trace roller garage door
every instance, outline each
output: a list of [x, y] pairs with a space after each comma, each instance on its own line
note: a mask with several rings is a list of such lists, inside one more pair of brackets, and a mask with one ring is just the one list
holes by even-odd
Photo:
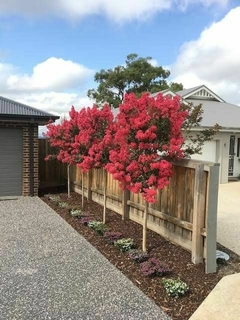
[[23, 150], [22, 145], [22, 129], [0, 128], [0, 196], [21, 196], [22, 194], [22, 159]]

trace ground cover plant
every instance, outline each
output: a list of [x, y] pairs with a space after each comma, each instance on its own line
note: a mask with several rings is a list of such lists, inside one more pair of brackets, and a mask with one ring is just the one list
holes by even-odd
[[145, 276], [150, 276], [148, 277], [157, 276], [162, 276], [167, 274], [170, 273], [170, 270], [167, 264], [166, 263], [155, 258], [151, 258], [146, 261], [141, 263], [140, 268], [141, 266], [141, 270]]
[[149, 256], [150, 255], [146, 252], [144, 252], [138, 249], [133, 249], [129, 251], [129, 255], [130, 259], [134, 260], [136, 263], [140, 263], [145, 261], [148, 260]]
[[122, 233], [113, 231], [106, 231], [103, 236], [104, 240], [108, 243], [110, 244], [114, 244], [114, 242], [122, 238]]
[[124, 252], [129, 251], [132, 247], [133, 249], [134, 244], [134, 240], [131, 238], [123, 238], [118, 240], [117, 239], [114, 243], [114, 246], [120, 250], [120, 251]]
[[70, 213], [73, 217], [78, 217], [79, 218], [84, 216], [84, 214], [82, 210], [80, 209], [72, 209], [71, 208]]
[[[130, 251], [123, 253], [113, 245], [106, 242], [103, 236], [97, 235], [94, 230], [86, 226], [90, 220], [102, 220], [102, 206], [92, 201], [86, 201], [84, 211], [85, 217], [78, 219], [70, 214], [69, 209], [70, 208], [78, 208], [81, 203], [81, 195], [72, 192], [69, 199], [66, 192], [61, 189], [47, 189], [41, 193], [43, 200], [49, 205], [64, 219], [93, 245], [115, 266], [124, 274], [150, 298], [175, 320], [184, 320], [189, 319], [191, 315], [197, 308], [218, 282], [224, 275], [240, 272], [240, 258], [229, 250], [218, 245], [219, 249], [224, 251], [230, 255], [230, 260], [225, 264], [219, 264], [217, 274], [205, 274], [204, 264], [195, 265], [191, 263], [191, 254], [185, 250], [164, 239], [159, 235], [149, 230], [147, 236], [149, 258], [154, 258], [160, 261], [164, 261], [169, 267], [172, 272], [168, 275], [164, 276], [164, 279], [180, 279], [188, 285], [189, 291], [186, 295], [176, 298], [168, 295], [160, 277], [153, 277], [143, 276], [140, 265], [129, 257]], [[110, 210], [107, 210], [108, 221], [107, 226], [111, 232], [121, 233], [123, 238], [133, 238], [136, 248], [141, 248], [142, 238], [142, 226], [132, 221], [122, 221], [122, 217]], [[51, 201], [48, 197], [44, 197], [44, 194], [52, 193], [60, 190], [61, 193], [54, 195], [59, 197], [62, 202], [68, 202], [69, 208], [60, 208], [55, 201]]]
[[107, 231], [107, 226], [101, 222], [99, 221], [93, 220], [88, 222], [88, 226], [94, 230], [97, 234], [102, 235]]
[[68, 203], [66, 202], [58, 202], [58, 206], [61, 208], [68, 208]]
[[168, 295], [177, 298], [184, 295], [188, 292], [189, 288], [187, 284], [179, 279], [163, 279], [162, 282], [165, 289]]

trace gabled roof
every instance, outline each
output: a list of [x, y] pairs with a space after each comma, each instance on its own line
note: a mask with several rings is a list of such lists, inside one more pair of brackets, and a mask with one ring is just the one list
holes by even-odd
[[221, 102], [225, 102], [222, 98], [215, 94], [214, 92], [204, 85], [202, 85], [195, 87], [187, 89], [185, 89], [177, 92], [175, 93], [179, 95], [184, 99], [196, 99], [209, 100]]
[[47, 123], [50, 119], [53, 120], [59, 119], [59, 116], [56, 116], [50, 113], [37, 109], [21, 103], [0, 96], [0, 119], [3, 120], [18, 120], [16, 119], [28, 121], [33, 120], [36, 122], [42, 123], [43, 122]]
[[176, 96], [176, 93], [175, 93], [169, 89], [164, 89], [166, 90], [162, 90], [162, 91], [151, 94], [150, 95], [151, 97], [155, 97], [160, 93], [164, 96], [168, 95], [172, 96]]
[[[201, 123], [201, 127], [213, 127], [217, 123], [225, 130], [229, 131], [234, 130], [240, 130], [240, 121], [239, 123], [240, 115], [240, 107], [226, 102], [211, 90], [204, 85], [198, 86], [176, 92], [175, 95], [179, 95], [182, 99], [182, 103], [191, 103], [196, 106], [197, 105], [202, 104], [203, 111], [203, 118]], [[164, 93], [168, 90], [164, 90], [163, 92], [159, 92], [151, 95], [152, 97], [156, 97], [160, 93]], [[172, 97], [174, 94], [172, 91]]]

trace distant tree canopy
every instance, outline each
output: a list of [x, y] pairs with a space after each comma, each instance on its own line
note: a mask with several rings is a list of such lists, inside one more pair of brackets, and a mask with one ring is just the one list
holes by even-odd
[[123, 102], [124, 96], [127, 93], [135, 93], [139, 97], [145, 92], [155, 93], [169, 88], [173, 91], [183, 90], [183, 86], [181, 83], [167, 82], [167, 79], [170, 75], [170, 71], [165, 69], [160, 66], [155, 66], [151, 64], [152, 58], [150, 57], [140, 57], [136, 54], [129, 54], [126, 59], [124, 66], [120, 65], [112, 69], [105, 70], [103, 69], [96, 73], [93, 79], [99, 84], [97, 88], [88, 90], [88, 98], [95, 99], [97, 104], [101, 104], [105, 102], [116, 108]]

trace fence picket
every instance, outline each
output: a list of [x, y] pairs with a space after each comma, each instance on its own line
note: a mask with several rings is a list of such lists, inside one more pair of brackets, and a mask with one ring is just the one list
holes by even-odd
[[[192, 263], [198, 263], [202, 262], [204, 257], [206, 258], [206, 272], [216, 272], [216, 266], [215, 256], [216, 246], [216, 218], [218, 195], [218, 184], [219, 166], [199, 161], [190, 160], [182, 160], [173, 164], [175, 174], [170, 181], [170, 185], [158, 191], [157, 200], [157, 204], [151, 204], [148, 209], [147, 220], [147, 228], [176, 243], [186, 249], [192, 252]], [[107, 208], [111, 209], [122, 215], [122, 220], [131, 219], [143, 225], [145, 208], [142, 196], [128, 191], [122, 191], [117, 182], [113, 179], [112, 175], [108, 174], [107, 181], [108, 184], [106, 202]], [[71, 173], [71, 180], [73, 191], [81, 192], [80, 186], [84, 184], [87, 197], [103, 205], [104, 201], [104, 174], [103, 169], [94, 169], [82, 178], [81, 171], [79, 167], [72, 166]], [[43, 160], [47, 152], [51, 153], [52, 149], [49, 145], [48, 140], [39, 139], [39, 177], [41, 182], [52, 182], [54, 179], [56, 183], [67, 178], [67, 170], [66, 166], [55, 160], [55, 162], [46, 162]]]

